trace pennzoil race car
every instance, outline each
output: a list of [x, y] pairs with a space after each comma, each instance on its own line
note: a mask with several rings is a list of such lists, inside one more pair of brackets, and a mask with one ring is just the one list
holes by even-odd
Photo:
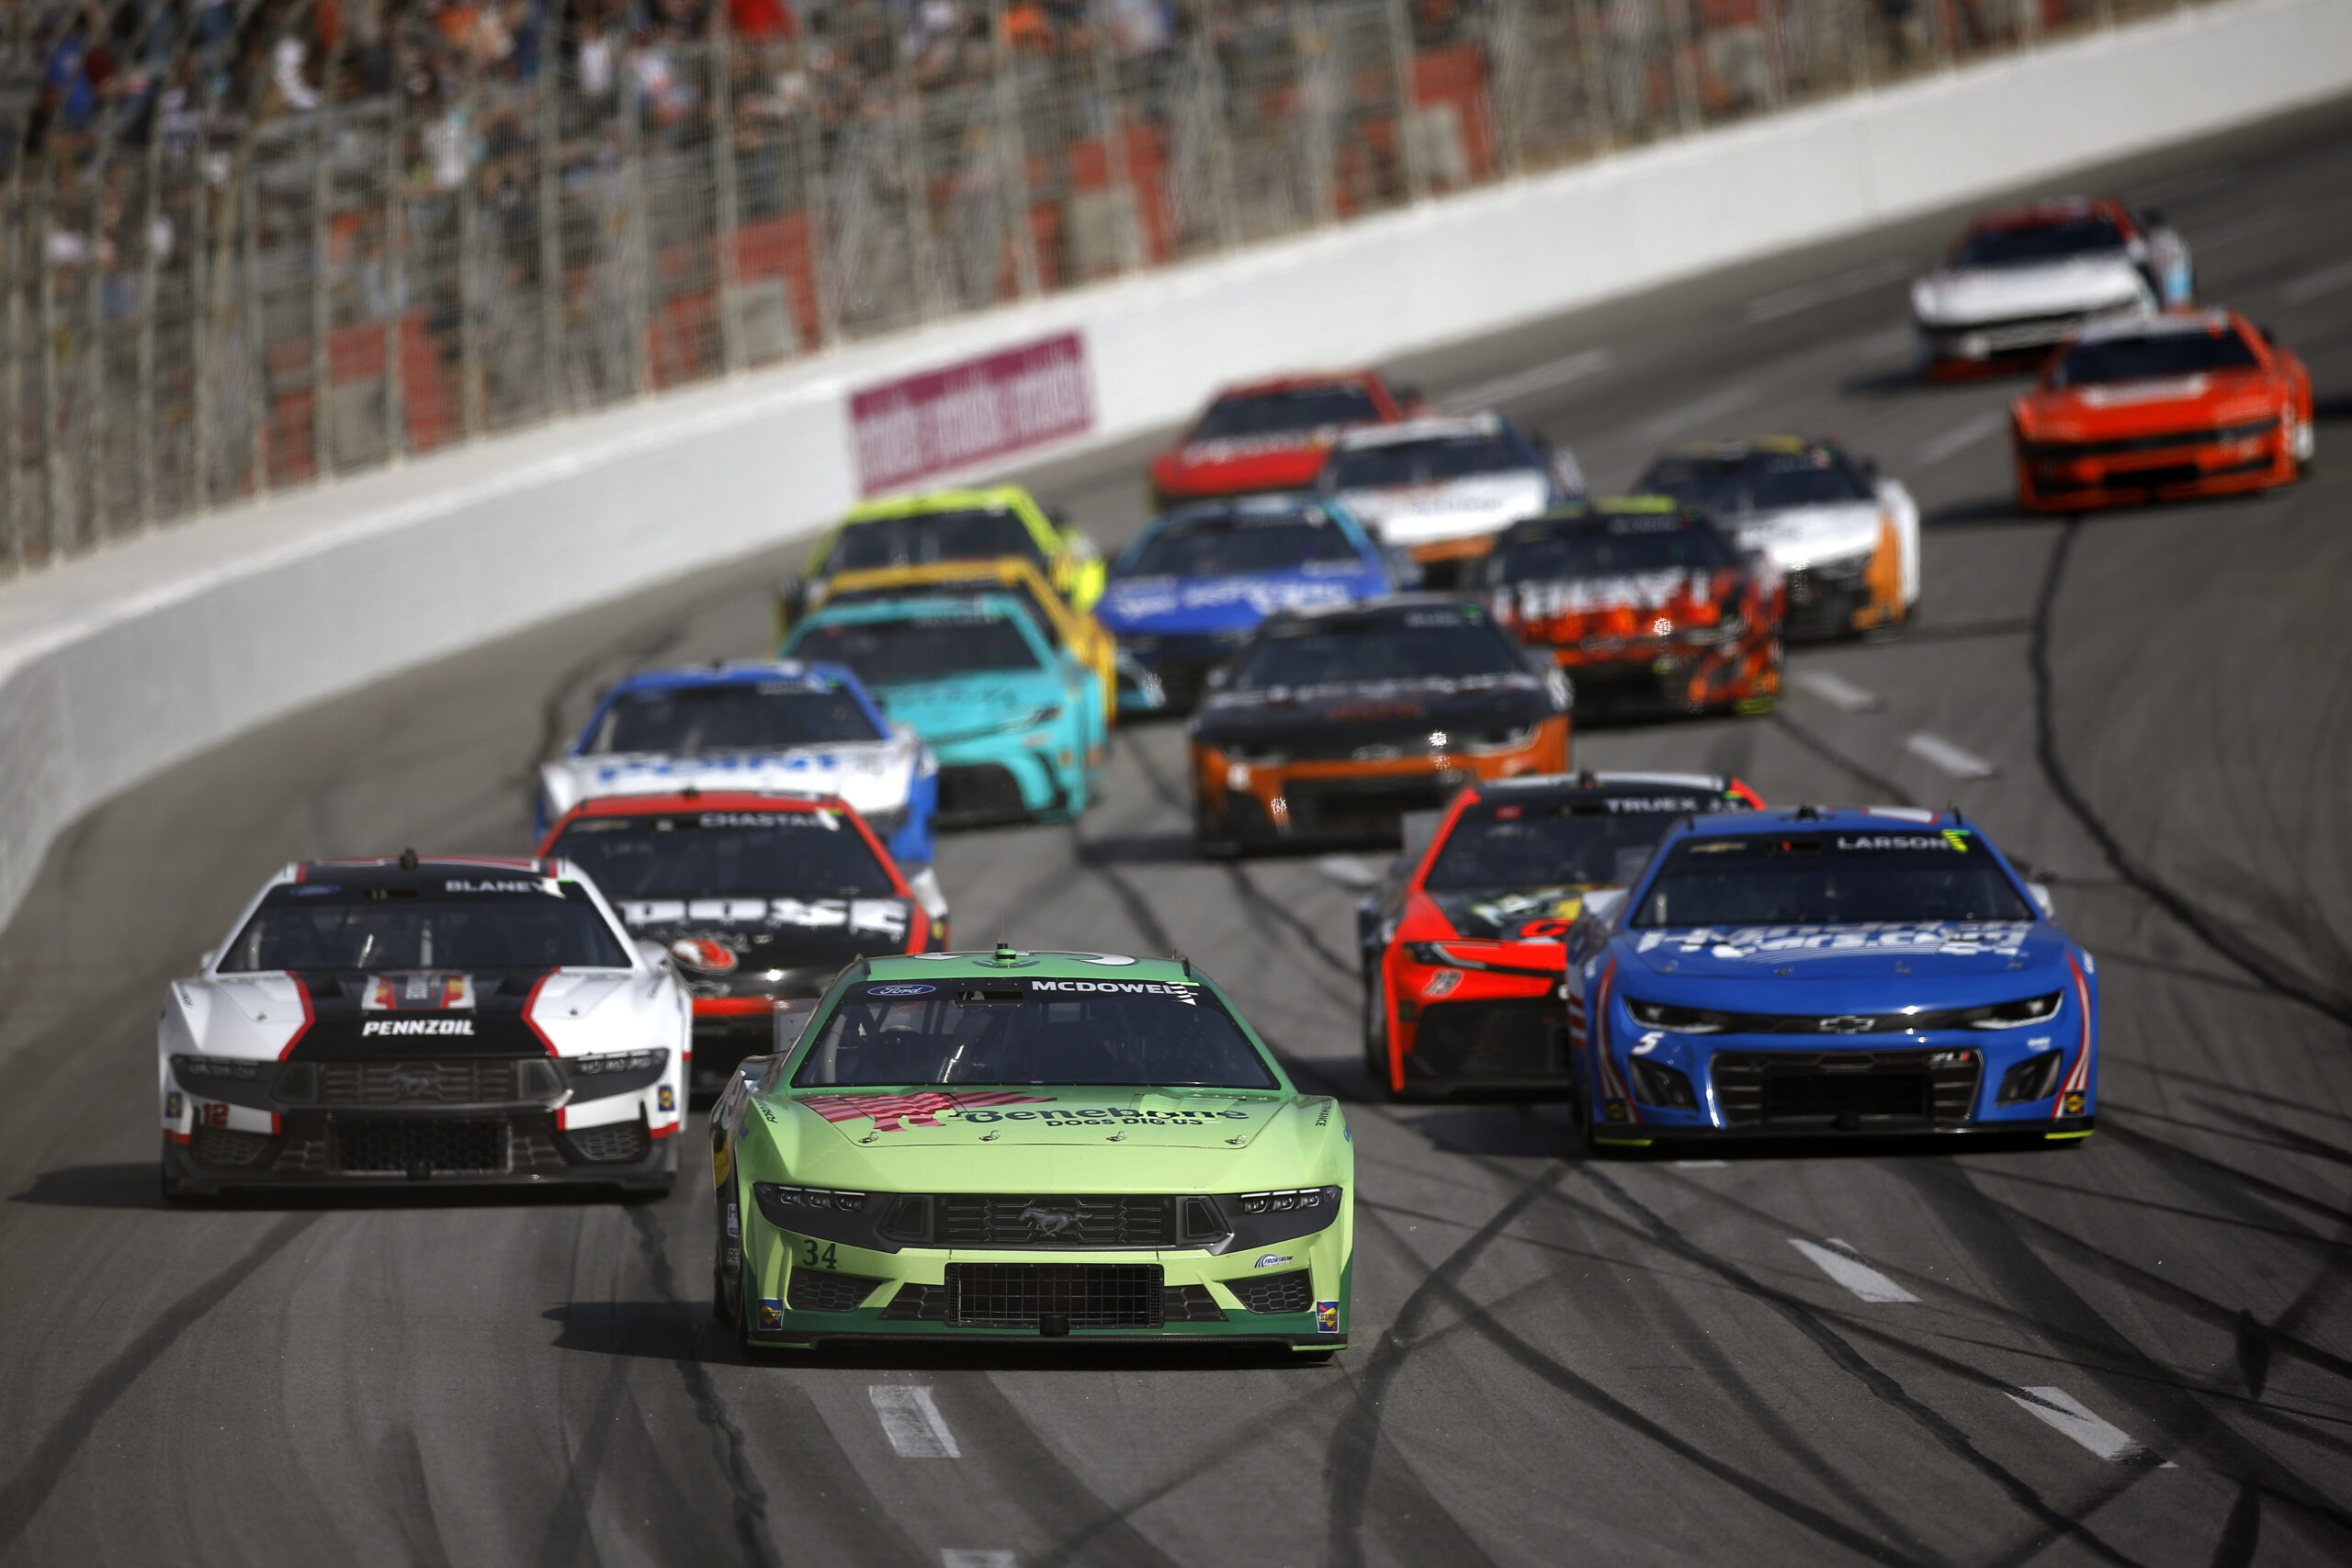
[[1390, 388], [1375, 371], [1293, 375], [1230, 387], [1219, 392], [1177, 446], [1153, 457], [1149, 472], [1149, 504], [1157, 512], [1184, 501], [1264, 491], [1311, 490], [1330, 448], [1343, 430], [1401, 420], [1419, 411], [1417, 394]]
[[1406, 818], [1403, 852], [1355, 912], [1363, 981], [1363, 1037], [1366, 1075], [1385, 1092], [1428, 1097], [1478, 1091], [1563, 1091], [1571, 1085], [1563, 985], [1566, 937], [1594, 888], [1622, 887], [1638, 874], [1667, 828], [1683, 815], [1756, 809], [1762, 801], [1741, 781], [1709, 775], [1605, 773], [1519, 778], [1465, 788], [1446, 809]]
[[1640, 492], [1667, 495], [1711, 517], [1744, 550], [1761, 553], [1784, 580], [1783, 636], [1791, 640], [1829, 638], [1901, 626], [1921, 596], [1918, 506], [1901, 481], [1881, 475], [1873, 460], [1853, 457], [1833, 444], [1787, 436], [1765, 436], [1748, 440], [1691, 444], [1655, 459], [1635, 487]]
[[773, 1034], [773, 1002], [779, 998], [814, 998], [846, 964], [861, 954], [929, 952], [948, 944], [947, 909], [933, 880], [919, 893], [852, 807], [837, 800], [712, 791], [665, 796], [603, 797], [576, 806], [549, 832], [540, 852], [577, 865], [593, 878], [634, 937], [662, 944], [693, 998], [692, 1090], [715, 1096], [743, 1056], [765, 1051]]
[[2194, 268], [2187, 243], [2154, 211], [2136, 210], [2118, 199], [2075, 197], [1997, 211], [1975, 220], [1936, 269], [1913, 284], [1911, 311], [1924, 368], [1930, 377], [1947, 377], [2042, 354], [2086, 323], [2187, 307], [2195, 296]]
[[1785, 589], [1781, 576], [1761, 555], [1739, 550], [1711, 521], [1664, 497], [1629, 497], [1577, 504], [1511, 526], [1499, 536], [1477, 576], [1497, 618], [1532, 646], [1546, 650], [1575, 680], [1580, 717], [1611, 708], [1684, 713], [1766, 711], [1773, 705], [1781, 688]]
[[1801, 807], [1747, 815], [1691, 818], [1674, 826], [1630, 891], [1605, 901], [1590, 897], [1569, 942], [1569, 1009], [1577, 1097], [1593, 1145], [1605, 1150], [1731, 1136], [1878, 1134], [2004, 1134], [2064, 1142], [2090, 1134], [2097, 1106], [2098, 989], [2095, 962], [2052, 921], [2046, 891], [2025, 882], [1975, 827], [1950, 810]]
[[562, 758], [543, 765], [533, 829], [542, 835], [579, 801], [607, 795], [673, 794], [689, 788], [828, 796], [846, 800], [884, 838], [893, 856], [920, 878], [932, 863], [938, 763], [912, 726], [891, 722], [848, 667], [790, 661], [746, 660], [632, 675], [611, 688]]
[[781, 1028], [775, 1055], [748, 1060], [710, 1116], [716, 1184], [713, 1312], [752, 1350], [853, 1337], [1264, 1342], [1317, 1357], [1344, 1347], [1349, 1330], [1352, 1245], [1353, 1148], [1342, 1109], [1331, 1097], [1299, 1094], [1223, 991], [1186, 962], [999, 949], [876, 960], [849, 967], [808, 1018]]
[[236, 1189], [311, 1184], [340, 1188], [423, 1181], [501, 1184], [593, 1183], [661, 1192], [674, 1179], [689, 1046], [688, 995], [669, 963], [633, 942], [594, 885], [566, 860], [418, 856], [308, 863], [286, 866], [243, 910], [224, 947], [204, 956], [197, 975], [171, 983], [158, 1027], [163, 1193], [181, 1201]]
[[1089, 609], [1101, 592], [1104, 568], [1098, 549], [1088, 536], [1045, 507], [1022, 486], [1001, 485], [981, 489], [945, 491], [874, 500], [858, 504], [812, 547], [797, 579], [785, 589], [778, 604], [780, 617], [789, 619], [802, 615], [809, 588], [844, 571], [1014, 558], [1030, 561], [1076, 609]]
[[1479, 604], [1442, 597], [1409, 595], [1362, 604], [1268, 617], [1230, 664], [1213, 674], [1211, 694], [1187, 725], [1194, 805], [1194, 848], [1204, 857], [1317, 841], [1394, 841], [1402, 813], [1438, 807], [1464, 784], [1522, 774], [1564, 772], [1568, 761], [1571, 686], [1546, 655], [1522, 649]]
[[2312, 391], [2309, 372], [2299, 358], [2234, 311], [2211, 310], [2088, 327], [2051, 357], [2035, 389], [2013, 404], [2013, 436], [2019, 505], [2031, 512], [2068, 511], [2262, 490], [2294, 482], [2315, 452]]

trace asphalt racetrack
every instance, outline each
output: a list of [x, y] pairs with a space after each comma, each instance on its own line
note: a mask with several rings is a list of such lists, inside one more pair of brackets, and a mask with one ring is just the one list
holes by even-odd
[[[1913, 484], [1927, 512], [1924, 614], [1899, 640], [1801, 650], [1775, 716], [1580, 732], [1578, 763], [1734, 771], [1772, 800], [1956, 802], [2049, 879], [2063, 919], [2101, 959], [2107, 1006], [2100, 1133], [2071, 1151], [1778, 1150], [1712, 1160], [1591, 1161], [1560, 1107], [1371, 1104], [1360, 1066], [1350, 908], [1374, 854], [1198, 864], [1189, 858], [1179, 728], [1121, 732], [1105, 800], [1079, 825], [953, 837], [940, 859], [961, 942], [1185, 952], [1232, 988], [1306, 1083], [1347, 1100], [1361, 1162], [1352, 1348], [1328, 1367], [1055, 1350], [877, 1349], [747, 1366], [709, 1317], [707, 1145], [665, 1203], [446, 1195], [169, 1210], [156, 1197], [153, 1021], [165, 980], [188, 969], [272, 866], [298, 856], [399, 850], [526, 852], [531, 769], [607, 680], [640, 663], [761, 652], [780, 554], [537, 630], [251, 734], [96, 811], [55, 847], [0, 959], [0, 1562], [128, 1564], [1187, 1564], [2346, 1562], [2352, 1552], [2352, 103], [2063, 183], [2158, 204], [2196, 244], [2204, 292], [2273, 326], [2314, 370], [2320, 462], [2285, 495], [2059, 521], [2024, 519], [2009, 505], [2002, 382], [1928, 389], [1906, 377], [1904, 293], [1962, 215], [1899, 226], [1389, 367], [1453, 406], [1494, 401], [1573, 447], [1606, 491], [1671, 438], [1781, 430], [1837, 434]], [[1141, 445], [1028, 476], [1112, 544], [1140, 520]]]

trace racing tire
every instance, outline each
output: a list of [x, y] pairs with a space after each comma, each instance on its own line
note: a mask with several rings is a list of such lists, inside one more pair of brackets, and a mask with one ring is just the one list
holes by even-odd
[[1192, 850], [1195, 858], [1205, 861], [1226, 861], [1237, 858], [1239, 853], [1239, 844], [1229, 838], [1218, 838], [1211, 828], [1206, 812], [1195, 805]]
[[715, 1225], [715, 1243], [712, 1265], [712, 1311], [714, 1318], [721, 1325], [735, 1328], [741, 1345], [745, 1317], [742, 1308], [741, 1253], [739, 1249], [737, 1265], [731, 1275], [725, 1264], [729, 1241], [726, 1230], [724, 1199], [714, 1203]]
[[197, 1190], [186, 1182], [174, 1177], [167, 1171], [162, 1171], [159, 1183], [161, 1196], [166, 1203], [177, 1207], [197, 1207], [208, 1204], [212, 1195]]
[[1364, 1068], [1374, 1101], [1396, 1098], [1391, 1083], [1387, 1032], [1387, 1014], [1385, 976], [1376, 969], [1364, 979], [1362, 1026]]

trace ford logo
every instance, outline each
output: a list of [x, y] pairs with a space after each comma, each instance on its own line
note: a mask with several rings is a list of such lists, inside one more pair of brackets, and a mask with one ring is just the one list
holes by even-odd
[[865, 994], [872, 997], [893, 998], [911, 997], [933, 994], [937, 987], [927, 984], [895, 984], [870, 987]]

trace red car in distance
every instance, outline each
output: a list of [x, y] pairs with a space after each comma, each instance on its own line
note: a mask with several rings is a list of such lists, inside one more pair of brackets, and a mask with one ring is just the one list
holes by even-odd
[[1421, 412], [1423, 401], [1413, 390], [1390, 387], [1376, 371], [1364, 370], [1283, 377], [1232, 386], [1219, 392], [1179, 444], [1154, 457], [1150, 467], [1151, 499], [1155, 510], [1183, 501], [1255, 492], [1312, 490], [1337, 435], [1349, 428], [1398, 421]]
[[2268, 489], [2294, 481], [2315, 450], [2311, 375], [2300, 359], [2235, 311], [2214, 309], [2086, 328], [2053, 354], [2036, 388], [2013, 404], [2013, 436], [2019, 505], [2030, 512], [2060, 512]]
[[1381, 1091], [1431, 1099], [1481, 1092], [1569, 1094], [1572, 1084], [1564, 982], [1567, 933], [1594, 889], [1629, 886], [1670, 825], [1688, 814], [1761, 808], [1762, 800], [1740, 780], [1700, 773], [1584, 773], [1519, 777], [1465, 787], [1442, 809], [1405, 818], [1404, 848], [1385, 882], [1356, 908], [1363, 981], [1363, 1048], [1366, 1071]]
[[565, 856], [588, 873], [634, 938], [661, 943], [684, 979], [694, 1008], [690, 1091], [706, 1097], [721, 1089], [743, 1057], [771, 1049], [776, 1000], [819, 998], [839, 971], [855, 958], [944, 950], [949, 937], [944, 904], [928, 908], [865, 819], [840, 798], [691, 790], [673, 795], [605, 796], [585, 800], [560, 818], [547, 834], [541, 854]]

